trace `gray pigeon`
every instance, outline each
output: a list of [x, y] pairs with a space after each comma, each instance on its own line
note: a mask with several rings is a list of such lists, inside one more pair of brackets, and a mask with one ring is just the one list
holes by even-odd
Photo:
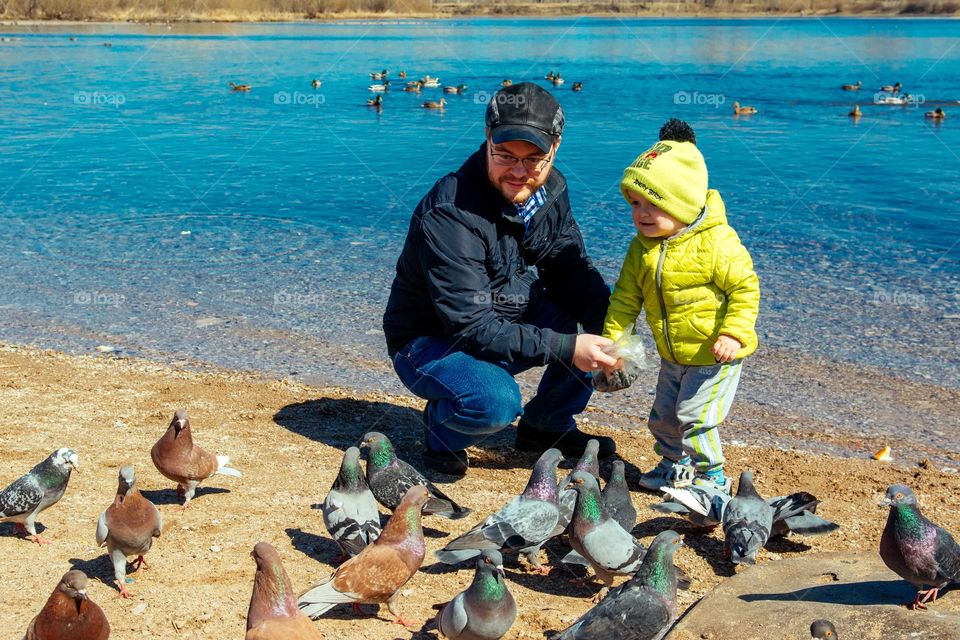
[[[535, 547], [553, 535], [558, 526], [560, 514], [557, 502], [558, 494], [556, 479], [557, 466], [563, 457], [559, 449], [551, 448], [544, 452], [535, 464], [530, 478], [522, 494], [464, 534], [449, 543], [434, 554], [444, 564], [455, 564], [477, 556], [485, 549], [498, 549], [502, 551], [513, 552]], [[540, 571], [539, 565], [535, 563], [534, 567]]]
[[774, 509], [761, 498], [753, 486], [753, 476], [751, 471], [745, 470], [741, 473], [736, 496], [726, 505], [721, 522], [724, 533], [724, 553], [735, 564], [755, 564], [758, 551], [768, 541], [773, 527]]
[[[737, 519], [733, 513], [727, 515], [727, 510], [734, 499], [711, 484], [706, 486], [696, 485], [678, 489], [666, 487], [661, 490], [668, 496], [665, 501], [651, 506], [655, 511], [685, 516], [697, 527], [709, 529], [715, 527], [722, 522], [732, 522]], [[803, 535], [816, 535], [828, 533], [838, 529], [838, 525], [814, 514], [819, 502], [813, 495], [805, 492], [797, 492], [786, 496], [771, 498], [764, 501], [772, 513], [773, 522], [769, 532], [761, 544], [765, 544], [767, 538], [792, 533]], [[744, 527], [736, 527], [738, 537], [749, 535]], [[749, 491], [756, 495], [752, 482], [752, 473]], [[752, 544], [758, 544], [751, 536]], [[768, 509], [761, 509], [765, 514]], [[755, 562], [755, 551], [752, 556]]]
[[490, 549], [483, 551], [476, 564], [476, 572], [472, 584], [440, 609], [435, 620], [437, 628], [443, 637], [453, 640], [498, 640], [506, 634], [515, 621], [517, 614], [516, 604], [505, 583], [500, 551]]
[[353, 557], [379, 536], [381, 531], [380, 516], [375, 499], [367, 483], [359, 463], [360, 451], [355, 447], [351, 447], [345, 452], [338, 475], [323, 503], [322, 509], [324, 522], [328, 532], [337, 543], [344, 557]]
[[830, 621], [824, 620], [817, 620], [812, 623], [810, 629], [811, 638], [815, 640], [837, 640], [837, 635], [835, 627]]
[[[548, 540], [560, 535], [566, 530], [571, 522], [576, 501], [576, 491], [567, 487], [574, 472], [579, 471], [587, 472], [599, 478], [599, 463], [598, 459], [599, 443], [596, 439], [589, 439], [581, 457], [573, 469], [558, 485], [558, 504], [560, 516], [557, 526], [548, 539], [533, 547], [521, 550], [521, 552], [535, 568], [540, 569], [539, 556], [540, 550]], [[566, 562], [580, 563], [576, 559], [576, 553], [572, 552], [562, 561]]]
[[660, 640], [664, 637], [676, 618], [677, 604], [677, 576], [673, 561], [676, 550], [683, 544], [681, 536], [673, 531], [663, 531], [653, 540], [642, 564], [633, 577], [622, 585], [610, 591], [605, 598], [552, 640]]
[[616, 459], [612, 464], [610, 479], [604, 487], [601, 496], [604, 506], [612, 518], [616, 521], [627, 531], [632, 531], [636, 523], [637, 513], [631, 499], [625, 477], [624, 462]]
[[419, 485], [427, 487], [431, 496], [422, 513], [441, 516], [453, 520], [462, 518], [470, 514], [472, 510], [459, 505], [443, 493], [416, 469], [396, 456], [395, 449], [387, 436], [378, 432], [368, 432], [363, 437], [359, 448], [369, 448], [366, 470], [366, 479], [375, 498], [381, 504], [392, 511], [397, 507], [409, 488]]
[[73, 449], [59, 448], [43, 461], [32, 468], [29, 472], [12, 483], [0, 493], [0, 521], [13, 521], [19, 533], [29, 533], [29, 538], [42, 546], [49, 543], [36, 532], [36, 519], [38, 514], [60, 500], [66, 489], [73, 469], [79, 471], [77, 454]]
[[935, 602], [940, 590], [951, 584], [960, 582], [960, 547], [950, 533], [924, 517], [919, 510], [916, 496], [910, 488], [904, 485], [893, 485], [888, 488], [885, 501], [890, 507], [888, 518], [880, 540], [880, 556], [890, 569], [915, 586], [918, 590], [914, 601], [907, 606], [914, 609], [925, 609], [928, 601]]
[[573, 473], [569, 486], [573, 487], [577, 493], [576, 505], [570, 528], [570, 542], [575, 551], [588, 561], [596, 574], [604, 583], [604, 588], [600, 593], [600, 598], [612, 584], [615, 575], [632, 575], [639, 567], [646, 553], [643, 545], [613, 519], [603, 505], [597, 480], [590, 474], [578, 471]]

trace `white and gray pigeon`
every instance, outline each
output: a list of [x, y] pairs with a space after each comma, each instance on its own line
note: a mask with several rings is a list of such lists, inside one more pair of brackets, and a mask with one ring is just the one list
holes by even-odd
[[605, 587], [600, 593], [600, 598], [611, 585], [615, 575], [631, 575], [638, 569], [645, 555], [645, 547], [609, 515], [602, 502], [599, 486], [595, 477], [586, 472], [573, 472], [569, 485], [578, 493], [573, 517], [569, 530], [570, 543], [574, 550], [589, 562], [597, 577], [603, 581]]
[[435, 619], [437, 628], [442, 636], [454, 640], [499, 640], [509, 631], [517, 616], [516, 604], [505, 583], [502, 556], [498, 550], [484, 550], [477, 561], [474, 579], [470, 586], [441, 608]]
[[376, 501], [368, 485], [359, 461], [360, 451], [355, 447], [351, 447], [345, 452], [338, 475], [323, 503], [322, 510], [324, 522], [328, 532], [338, 545], [344, 557], [353, 557], [378, 538], [381, 532], [380, 517]]
[[960, 547], [949, 532], [923, 516], [919, 509], [916, 496], [908, 486], [896, 484], [889, 487], [886, 493], [885, 502], [890, 508], [888, 518], [880, 540], [880, 556], [888, 567], [917, 588], [916, 598], [908, 605], [913, 609], [926, 609], [926, 602], [935, 602], [940, 590], [951, 584], [960, 583]]
[[677, 575], [673, 560], [675, 552], [683, 544], [681, 536], [671, 529], [657, 535], [647, 551], [644, 561], [633, 577], [622, 585], [609, 591], [605, 598], [552, 640], [661, 640], [669, 630], [676, 617], [677, 607]]
[[[706, 485], [694, 485], [680, 489], [668, 487], [661, 489], [667, 496], [664, 502], [651, 505], [652, 509], [664, 513], [684, 516], [694, 525], [701, 528], [713, 528], [720, 524], [731, 497], [711, 483]], [[835, 531], [840, 526], [815, 514], [819, 501], [816, 497], [806, 492], [796, 492], [789, 495], [770, 498], [765, 501], [774, 511], [774, 522], [770, 537], [785, 535], [791, 533], [802, 535], [818, 535]]]
[[73, 469], [79, 472], [77, 452], [69, 448], [59, 448], [21, 477], [0, 492], [0, 521], [13, 521], [19, 533], [27, 532], [29, 538], [42, 546], [49, 543], [36, 532], [36, 519], [39, 513], [48, 508], [60, 500], [64, 494]]
[[627, 531], [632, 531], [636, 524], [637, 514], [636, 509], [631, 499], [625, 476], [625, 469], [623, 461], [615, 460], [612, 464], [610, 478], [604, 487], [601, 496], [604, 505], [612, 518], [616, 521]]
[[[557, 502], [558, 494], [556, 479], [557, 466], [562, 458], [561, 451], [552, 447], [543, 453], [534, 466], [531, 476], [522, 494], [434, 554], [444, 564], [456, 564], [478, 556], [484, 549], [497, 549], [503, 552], [515, 552], [534, 547], [548, 539], [555, 531], [559, 522], [560, 514]], [[538, 564], [534, 564], [534, 569], [541, 570]]]
[[471, 509], [463, 507], [446, 495], [411, 465], [397, 457], [393, 444], [384, 434], [377, 432], [367, 432], [359, 444], [361, 449], [369, 449], [366, 467], [366, 478], [371, 491], [378, 502], [392, 511], [398, 506], [409, 488], [419, 485], [428, 488], [431, 498], [424, 507], [422, 513], [426, 515], [437, 515], [453, 520], [460, 519], [472, 513]]

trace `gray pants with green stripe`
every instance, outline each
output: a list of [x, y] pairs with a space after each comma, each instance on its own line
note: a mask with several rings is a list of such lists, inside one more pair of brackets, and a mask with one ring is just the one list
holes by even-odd
[[741, 373], [742, 359], [732, 363], [707, 366], [687, 366], [661, 360], [655, 400], [649, 416], [649, 429], [656, 440], [655, 451], [665, 458], [676, 462], [688, 453], [697, 471], [704, 473], [723, 467], [724, 460], [718, 428], [728, 413], [736, 392]]

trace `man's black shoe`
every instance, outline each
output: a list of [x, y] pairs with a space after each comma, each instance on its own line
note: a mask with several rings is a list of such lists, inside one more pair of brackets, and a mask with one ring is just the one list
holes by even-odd
[[426, 467], [439, 472], [451, 475], [462, 476], [467, 472], [469, 461], [466, 451], [436, 451], [426, 446], [422, 455], [423, 462]]
[[598, 458], [607, 458], [616, 452], [616, 445], [613, 439], [605, 436], [591, 435], [576, 429], [564, 432], [553, 432], [536, 429], [521, 419], [518, 425], [515, 445], [518, 450], [533, 452], [542, 452], [553, 447], [558, 448], [564, 456], [569, 458], [581, 456], [589, 440], [596, 439], [599, 443]]
[[422, 458], [424, 465], [433, 470], [450, 475], [463, 476], [468, 469], [469, 461], [466, 451], [433, 450], [429, 444], [429, 428], [427, 420], [429, 401], [423, 412], [422, 418], [424, 423], [424, 447]]

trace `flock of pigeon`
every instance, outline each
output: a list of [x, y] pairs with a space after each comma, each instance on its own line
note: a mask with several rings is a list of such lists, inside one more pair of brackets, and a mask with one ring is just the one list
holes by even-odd
[[[601, 491], [597, 441], [591, 440], [573, 470], [557, 483], [561, 452], [551, 448], [540, 456], [522, 493], [435, 553], [441, 563], [454, 565], [473, 560], [476, 574], [470, 586], [440, 608], [431, 624], [442, 637], [458, 640], [497, 640], [505, 635], [515, 622], [518, 607], [505, 582], [503, 554], [522, 554], [536, 571], [545, 573], [537, 554], [546, 542], [557, 537], [572, 549], [561, 561], [593, 570], [581, 583], [596, 579], [603, 584], [594, 598], [595, 605], [552, 640], [663, 639], [677, 618], [677, 588], [688, 588], [689, 580], [674, 564], [674, 555], [684, 542], [675, 530], [662, 531], [646, 549], [630, 532], [638, 521], [620, 461], [612, 462], [610, 478]], [[420, 570], [426, 555], [421, 516], [432, 515], [458, 520], [472, 513], [439, 490], [415, 468], [397, 457], [393, 444], [383, 433], [369, 432], [359, 445], [367, 451], [365, 472], [359, 447], [349, 447], [322, 507], [324, 523], [345, 561], [315, 586], [296, 598], [276, 548], [262, 541], [251, 552], [257, 566], [247, 619], [246, 640], [316, 640], [324, 638], [314, 621], [338, 604], [386, 604], [398, 623], [411, 626], [399, 613], [398, 599], [405, 584]], [[700, 531], [722, 527], [725, 554], [734, 564], [755, 564], [758, 552], [772, 536], [825, 534], [839, 527], [815, 514], [819, 500], [805, 491], [764, 500], [755, 490], [751, 471], [743, 471], [735, 497], [709, 487], [664, 488], [665, 500], [651, 507], [660, 512], [684, 516]], [[918, 588], [911, 608], [926, 608], [948, 584], [960, 582], [960, 548], [949, 533], [920, 514], [915, 494], [905, 485], [892, 485], [885, 494], [890, 513], [880, 541], [880, 555], [888, 567]], [[120, 596], [128, 598], [127, 557], [133, 570], [146, 565], [145, 556], [164, 527], [158, 509], [137, 490], [134, 467], [121, 467], [116, 498], [97, 520], [96, 540], [109, 554]], [[87, 575], [76, 569], [67, 572], [27, 630], [24, 640], [107, 640], [111, 628], [102, 610], [87, 597]], [[38, 544], [47, 544], [36, 531], [36, 517], [63, 497], [72, 471], [79, 470], [77, 452], [62, 447], [0, 493], [0, 520], [9, 520]], [[178, 411], [150, 454], [160, 473], [176, 483], [186, 509], [199, 483], [216, 474], [239, 476], [226, 457], [213, 455], [194, 445], [186, 411]], [[811, 637], [836, 640], [838, 632], [830, 622], [818, 619], [810, 626]], [[377, 503], [393, 511], [383, 528]], [[626, 582], [613, 589], [614, 576], [630, 576]]]

